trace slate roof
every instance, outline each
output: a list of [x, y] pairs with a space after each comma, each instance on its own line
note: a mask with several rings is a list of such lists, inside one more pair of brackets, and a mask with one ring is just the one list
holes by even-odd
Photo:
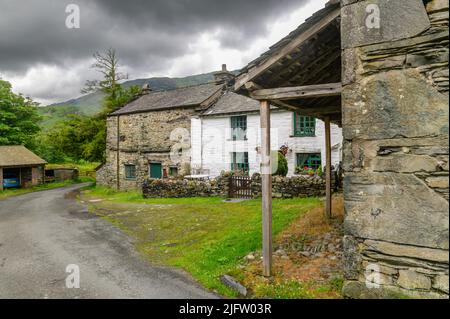
[[111, 116], [147, 112], [166, 109], [199, 105], [217, 92], [222, 89], [223, 85], [219, 85], [215, 83], [208, 83], [205, 84], [187, 87], [164, 91], [156, 91], [140, 97], [114, 112], [110, 114]]
[[224, 114], [252, 112], [259, 111], [260, 107], [259, 101], [228, 91], [229, 92], [224, 93], [218, 101], [208, 109], [202, 113], [203, 116]]
[[47, 162], [23, 146], [0, 146], [0, 167], [28, 166], [32, 166], [43, 165], [47, 163]]
[[[200, 115], [205, 116], [211, 116], [232, 114], [245, 113], [260, 112], [260, 105], [259, 101], [253, 99], [230, 91], [226, 91], [218, 100], [218, 101]], [[277, 109], [275, 106], [271, 106], [272, 111]]]

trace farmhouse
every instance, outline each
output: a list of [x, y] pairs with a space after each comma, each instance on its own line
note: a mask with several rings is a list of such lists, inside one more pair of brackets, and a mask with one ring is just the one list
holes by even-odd
[[148, 86], [144, 88], [141, 95], [135, 100], [109, 115], [107, 121], [106, 162], [97, 170], [97, 184], [124, 190], [139, 188], [147, 178], [159, 179], [179, 175], [187, 175], [191, 173], [189, 152], [190, 148], [191, 117], [197, 115], [208, 108], [221, 96], [227, 85], [227, 80], [232, 74], [224, 70], [216, 73], [216, 82], [165, 91], [152, 92]]
[[[270, 276], [272, 250], [271, 241], [271, 178], [266, 168], [270, 165], [271, 104], [304, 115], [313, 115], [325, 121], [327, 146], [327, 164], [331, 161], [331, 152], [329, 131], [330, 122], [342, 126], [344, 141], [343, 151], [345, 220], [344, 256], [345, 260], [345, 280], [344, 292], [348, 297], [361, 298], [398, 296], [448, 298], [449, 266], [449, 158], [448, 135], [449, 108], [448, 33], [448, 0], [386, 0], [366, 1], [332, 0], [297, 29], [243, 69], [236, 79], [235, 90], [260, 101], [261, 125], [264, 131], [262, 142], [263, 186], [264, 273]], [[326, 211], [328, 217], [332, 218], [331, 195], [328, 184]]]
[[44, 182], [44, 169], [46, 162], [29, 150], [23, 146], [0, 146], [0, 191], [5, 188], [20, 187], [28, 187], [40, 184]]
[[[260, 172], [260, 151], [261, 147], [259, 105], [257, 101], [227, 90], [215, 104], [205, 111], [192, 119], [191, 130], [192, 141], [191, 166], [195, 174], [217, 177], [224, 171], [244, 170], [251, 175]], [[305, 167], [316, 170], [325, 162], [325, 155], [324, 122], [309, 116], [303, 116], [290, 111], [273, 107], [272, 113], [272, 151], [279, 150], [283, 145], [288, 148], [286, 157], [288, 161], [288, 176], [292, 176], [298, 168], [304, 169]], [[338, 126], [333, 125], [332, 130], [332, 165], [338, 165], [341, 158], [342, 133]]]

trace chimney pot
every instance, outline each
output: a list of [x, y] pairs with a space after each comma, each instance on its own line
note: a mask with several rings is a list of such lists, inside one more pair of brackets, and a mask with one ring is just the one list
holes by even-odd
[[235, 75], [227, 70], [227, 66], [226, 64], [222, 64], [222, 70], [214, 73], [215, 81], [215, 82], [219, 84], [224, 83], [228, 86], [230, 86], [234, 83], [235, 77]]

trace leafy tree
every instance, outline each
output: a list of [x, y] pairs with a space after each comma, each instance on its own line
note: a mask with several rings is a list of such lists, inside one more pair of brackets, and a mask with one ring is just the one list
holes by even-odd
[[10, 83], [6, 81], [0, 80], [0, 145], [24, 145], [33, 149], [34, 135], [40, 131], [38, 123], [40, 119], [37, 109], [38, 104], [34, 102], [29, 98], [25, 98], [21, 95], [16, 94], [12, 92], [12, 88]]
[[102, 80], [87, 81], [86, 86], [81, 93], [87, 93], [100, 90], [105, 94], [102, 111], [92, 117], [84, 115], [70, 115], [64, 120], [59, 122], [47, 131], [45, 138], [42, 138], [39, 147], [39, 153], [43, 155], [48, 161], [77, 161], [82, 160], [98, 162], [99, 161], [104, 161], [106, 145], [106, 122], [108, 114], [126, 104], [132, 100], [139, 94], [140, 90], [138, 87], [134, 86], [127, 88], [122, 87], [119, 82], [127, 77], [119, 71], [119, 63], [115, 50], [110, 49], [103, 54], [97, 53], [94, 54], [95, 63], [91, 66], [104, 75]]

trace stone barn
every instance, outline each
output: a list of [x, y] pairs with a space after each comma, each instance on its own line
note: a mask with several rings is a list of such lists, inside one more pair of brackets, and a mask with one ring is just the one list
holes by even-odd
[[5, 188], [14, 187], [28, 187], [38, 185], [44, 183], [44, 170], [46, 162], [35, 154], [23, 146], [0, 146], [0, 192]]
[[[306, 115], [313, 115], [325, 121], [327, 127], [332, 122], [342, 127], [344, 140], [343, 161], [344, 174], [345, 232], [344, 244], [345, 272], [344, 295], [354, 298], [411, 297], [448, 298], [449, 272], [449, 154], [448, 139], [449, 91], [448, 0], [332, 0], [297, 29], [243, 69], [236, 79], [235, 91], [259, 100], [261, 105], [264, 154], [270, 147], [270, 104]], [[263, 194], [264, 273], [271, 274], [271, 223], [270, 178], [263, 175]], [[331, 199], [327, 196], [327, 215], [332, 216]]]

